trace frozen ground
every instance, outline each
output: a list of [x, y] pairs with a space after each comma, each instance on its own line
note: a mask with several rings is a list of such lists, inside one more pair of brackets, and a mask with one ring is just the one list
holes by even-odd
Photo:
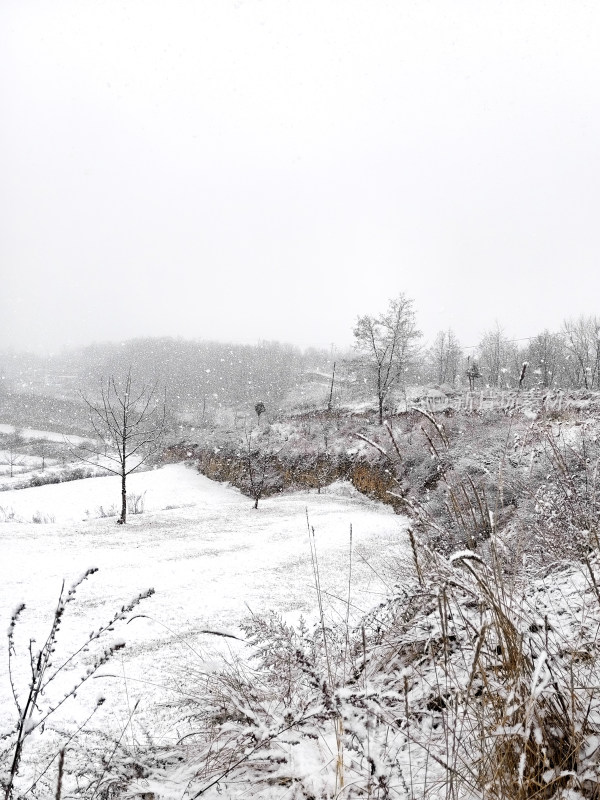
[[[306, 516], [315, 529], [322, 584], [332, 614], [340, 613], [337, 598], [347, 598], [349, 529], [353, 525], [352, 605], [356, 615], [381, 600], [396, 559], [401, 562], [405, 549], [404, 521], [385, 506], [364, 499], [342, 483], [326, 494], [300, 493], [263, 499], [258, 510], [235, 489], [211, 481], [184, 465], [172, 465], [129, 477], [128, 491], [145, 495], [145, 514], [131, 517], [126, 527], [116, 526], [115, 519], [95, 518], [96, 509], [119, 502], [119, 483], [116, 477], [96, 478], [2, 493], [2, 503], [13, 507], [17, 515], [30, 519], [33, 512], [54, 517], [54, 524], [6, 523], [0, 527], [2, 557], [0, 561], [0, 616], [7, 627], [12, 610], [22, 600], [27, 606], [16, 638], [20, 656], [19, 681], [26, 681], [26, 641], [46, 631], [63, 578], [69, 583], [92, 565], [100, 571], [83, 584], [63, 623], [62, 644], [65, 650], [79, 646], [87, 633], [108, 619], [117, 608], [140, 592], [152, 586], [157, 593], [139, 609], [145, 615], [114, 634], [127, 639], [125, 655], [103, 670], [113, 678], [94, 679], [93, 693], [107, 692], [107, 713], [115, 715], [119, 727], [127, 708], [140, 697], [139, 717], [170, 696], [173, 686], [184, 687], [194, 670], [205, 668], [208, 650], [217, 640], [202, 630], [239, 632], [236, 624], [249, 613], [276, 609], [295, 622], [301, 613], [315, 619], [317, 601], [312, 574]], [[3, 729], [13, 713], [4, 665], [0, 669], [0, 724]], [[69, 713], [78, 716], [75, 704]]]

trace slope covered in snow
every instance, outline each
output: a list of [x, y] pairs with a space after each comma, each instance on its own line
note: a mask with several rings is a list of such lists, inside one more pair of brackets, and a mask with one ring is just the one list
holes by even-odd
[[[92, 565], [100, 571], [81, 585], [74, 606], [65, 615], [59, 643], [65, 653], [78, 648], [86, 635], [136, 594], [152, 586], [157, 593], [139, 609], [140, 616], [117, 633], [128, 641], [122, 658], [102, 670], [115, 678], [94, 679], [93, 686], [65, 709], [67, 718], [79, 719], [94, 692], [107, 692], [106, 714], [119, 728], [125, 708], [139, 699], [138, 718], [152, 718], [154, 705], [172, 697], [172, 686], [181, 684], [189, 670], [204, 668], [217, 639], [204, 631], [230, 632], [240, 637], [239, 623], [247, 614], [276, 610], [295, 622], [302, 613], [315, 620], [317, 606], [306, 518], [314, 528], [322, 589], [333, 612], [348, 594], [349, 532], [353, 527], [352, 612], [356, 617], [378, 602], [387, 591], [385, 573], [404, 550], [404, 521], [385, 506], [368, 501], [343, 486], [333, 487], [330, 494], [302, 493], [264, 499], [255, 511], [250, 500], [231, 487], [215, 483], [180, 464], [130, 476], [129, 492], [144, 494], [146, 513], [131, 517], [125, 527], [115, 525], [115, 518], [95, 518], [94, 510], [119, 500], [119, 482], [117, 477], [97, 478], [2, 493], [2, 499], [26, 519], [33, 509], [56, 518], [54, 524], [6, 523], [1, 527], [3, 556], [0, 562], [0, 615], [6, 624], [19, 601], [27, 605], [17, 629], [17, 679], [23, 687], [27, 680], [27, 642], [31, 636], [43, 642], [63, 579], [69, 584]], [[0, 686], [1, 723], [4, 730], [15, 714], [5, 673]]]

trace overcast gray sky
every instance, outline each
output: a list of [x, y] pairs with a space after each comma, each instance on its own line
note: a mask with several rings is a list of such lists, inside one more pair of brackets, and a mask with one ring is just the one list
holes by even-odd
[[0, 255], [1, 259], [0, 346], [45, 348], [146, 335], [169, 335], [249, 342], [270, 338], [305, 345], [348, 345], [357, 314], [379, 312], [400, 290], [414, 298], [420, 326], [429, 337], [442, 327], [453, 327], [465, 345], [473, 344], [498, 320], [515, 338], [558, 327], [564, 317], [600, 312], [600, 6], [597, 2], [345, 0], [2, 0], [0, 7]]

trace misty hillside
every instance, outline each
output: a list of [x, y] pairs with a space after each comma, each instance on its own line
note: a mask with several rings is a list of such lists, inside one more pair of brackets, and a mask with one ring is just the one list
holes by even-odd
[[[569, 328], [515, 344], [496, 325], [467, 356], [452, 331], [441, 332], [429, 347], [422, 346], [412, 299], [399, 293], [378, 316], [362, 315], [354, 328], [355, 348], [346, 357], [269, 342], [254, 347], [177, 339], [143, 339], [64, 351], [56, 358], [4, 355], [0, 413], [0, 523], [6, 555], [0, 567], [0, 609], [8, 621], [9, 677], [0, 687], [0, 780], [8, 800], [61, 795], [80, 800], [179, 800], [183, 797], [330, 800], [334, 797], [418, 800], [597, 800], [600, 768], [596, 755], [600, 716], [598, 701], [599, 548], [600, 376], [598, 317], [581, 318]], [[106, 575], [94, 589], [98, 564]]]
[[0, 389], [0, 411], [3, 421], [21, 426], [53, 428], [73, 433], [85, 432], [88, 428], [82, 395], [93, 401], [97, 398], [101, 387], [109, 377], [125, 375], [130, 369], [138, 383], [166, 391], [170, 413], [177, 419], [197, 423], [210, 420], [223, 409], [238, 409], [249, 412], [259, 400], [265, 402], [271, 410], [276, 409], [292, 394], [301, 403], [304, 387], [318, 377], [325, 382], [332, 367], [331, 355], [315, 349], [303, 351], [296, 347], [276, 342], [265, 342], [255, 346], [165, 338], [148, 338], [117, 343], [97, 344], [64, 352], [51, 358], [29, 354], [0, 353], [1, 384]]

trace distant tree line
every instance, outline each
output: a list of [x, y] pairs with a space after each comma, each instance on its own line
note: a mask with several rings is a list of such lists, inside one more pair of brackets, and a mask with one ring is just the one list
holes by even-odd
[[220, 410], [245, 407], [250, 414], [260, 400], [270, 412], [277, 409], [294, 392], [301, 396], [308, 372], [326, 382], [330, 411], [334, 403], [360, 396], [375, 396], [382, 421], [388, 397], [409, 384], [449, 385], [458, 388], [513, 388], [518, 386], [524, 360], [529, 363], [524, 388], [600, 390], [600, 316], [584, 316], [566, 321], [555, 331], [545, 330], [522, 341], [513, 341], [498, 323], [483, 334], [477, 346], [463, 347], [452, 328], [439, 331], [428, 346], [418, 328], [413, 301], [401, 293], [380, 314], [359, 316], [354, 329], [355, 348], [353, 357], [338, 356], [338, 371], [334, 374], [332, 352], [316, 349], [301, 350], [291, 345], [274, 342], [244, 345], [166, 337], [133, 339], [122, 343], [102, 343], [66, 351], [52, 357], [0, 352], [0, 404], [5, 420], [18, 425], [78, 432], [84, 431], [87, 418], [81, 403], [81, 392], [93, 402], [99, 399], [100, 378], [127, 374], [132, 368], [140, 384], [165, 386], [169, 399], [169, 414], [179, 419], [211, 423]]
[[[358, 317], [354, 330], [355, 354], [348, 366], [356, 372], [358, 385], [363, 385], [377, 397], [380, 424], [382, 423], [387, 400], [391, 392], [412, 383], [442, 385], [454, 387], [512, 389], [522, 384], [526, 388], [600, 390], [600, 316], [586, 316], [564, 321], [560, 329], [552, 332], [547, 330], [522, 340], [511, 340], [499, 324], [484, 333], [477, 347], [463, 348], [453, 329], [439, 331], [429, 347], [421, 345], [422, 334], [417, 327], [413, 300], [401, 294], [389, 302], [387, 310], [376, 316], [366, 315]], [[528, 363], [528, 369], [523, 373], [523, 363]]]
[[600, 317], [592, 315], [564, 321], [561, 328], [555, 331], [546, 330], [523, 340], [511, 340], [499, 324], [484, 334], [478, 346], [470, 349], [470, 360], [477, 365], [480, 375], [479, 385], [501, 388], [515, 388], [519, 383], [523, 362], [529, 363], [525, 385], [531, 388], [552, 389], [581, 389], [600, 390]]

